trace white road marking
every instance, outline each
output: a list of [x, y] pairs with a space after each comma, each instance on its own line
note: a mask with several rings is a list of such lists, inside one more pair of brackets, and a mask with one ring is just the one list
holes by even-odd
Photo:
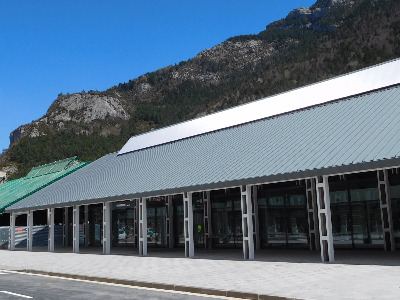
[[[21, 271], [7, 271], [3, 270], [1, 271], [6, 272], [9, 274], [22, 274], [30, 276], [37, 276], [51, 278], [57, 278], [65, 280], [77, 281], [90, 283], [106, 285], [122, 287], [133, 289], [139, 289], [153, 291], [157, 291], [174, 294], [179, 294], [196, 296], [201, 297], [218, 299], [231, 300], [237, 300], [240, 298], [235, 298], [224, 296], [211, 295], [205, 294], [193, 293], [180, 291], [170, 290], [165, 290], [161, 289], [151, 288], [136, 286], [132, 286], [113, 283], [101, 282], [92, 281], [79, 279], [65, 278], [67, 277], [52, 276], [41, 274], [36, 274], [28, 273]], [[32, 298], [32, 297], [27, 296], [27, 297]]]
[[6, 291], [0, 291], [0, 293], [2, 293], [12, 295], [18, 297], [26, 298], [30, 299], [34, 298], [33, 297], [25, 295], [15, 293]]

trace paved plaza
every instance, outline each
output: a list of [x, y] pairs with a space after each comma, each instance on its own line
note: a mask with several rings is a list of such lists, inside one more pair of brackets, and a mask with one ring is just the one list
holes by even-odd
[[256, 259], [252, 261], [243, 261], [240, 250], [224, 250], [196, 251], [196, 258], [190, 259], [183, 257], [183, 250], [166, 251], [149, 249], [149, 256], [141, 257], [131, 249], [113, 249], [112, 255], [102, 255], [99, 249], [83, 249], [81, 254], [73, 254], [71, 249], [59, 249], [53, 254], [37, 248], [34, 252], [0, 250], [0, 270], [29, 270], [125, 280], [209, 289], [217, 291], [233, 291], [256, 294], [301, 299], [400, 299], [400, 252], [386, 253], [382, 250], [344, 251], [336, 251], [336, 261], [332, 263], [321, 263], [319, 253], [305, 250], [267, 250], [256, 252]]

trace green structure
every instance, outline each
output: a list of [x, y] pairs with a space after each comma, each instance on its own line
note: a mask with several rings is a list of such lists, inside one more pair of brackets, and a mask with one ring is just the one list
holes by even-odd
[[87, 162], [81, 162], [75, 157], [65, 159], [33, 168], [27, 175], [28, 176], [19, 179], [8, 181], [1, 185], [0, 186], [0, 214], [3, 214], [6, 208], [21, 200], [47, 186], [70, 174], [88, 164]]

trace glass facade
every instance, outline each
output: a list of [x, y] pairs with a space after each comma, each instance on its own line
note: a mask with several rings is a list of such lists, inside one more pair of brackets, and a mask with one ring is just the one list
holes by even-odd
[[[81, 246], [85, 244], [85, 231], [84, 229], [87, 224], [84, 223], [84, 210], [83, 206], [80, 206], [79, 210], [79, 243]], [[64, 226], [68, 226], [68, 235], [67, 239], [68, 241], [68, 245], [72, 245], [73, 243], [73, 207], [68, 207], [68, 216], [67, 225]], [[89, 243], [90, 245], [90, 240]]]
[[[87, 224], [89, 227], [89, 240], [88, 245], [91, 246], [102, 246], [103, 230], [102, 224], [103, 222], [103, 205], [101, 204], [98, 204], [94, 205], [89, 205], [89, 224]], [[81, 216], [80, 217], [81, 221], [83, 219], [84, 221], [84, 209], [81, 209], [80, 212]]]
[[116, 202], [112, 204], [112, 233], [113, 246], [129, 246], [136, 247], [137, 242], [135, 233], [136, 229], [135, 222], [136, 222], [135, 211], [135, 201], [126, 201], [122, 202]]
[[[377, 176], [376, 171], [329, 177], [332, 229], [335, 248], [383, 248], [384, 240]], [[284, 182], [257, 186], [259, 235], [261, 247], [286, 247], [309, 248], [309, 243], [306, 190], [305, 181]], [[243, 243], [242, 227], [241, 197], [239, 188], [216, 190], [210, 192], [211, 218], [211, 233], [209, 238], [214, 248], [241, 248]], [[128, 246], [137, 247], [137, 229], [138, 223], [136, 200], [112, 203], [112, 236], [113, 246]], [[147, 198], [147, 246], [168, 247], [166, 197]], [[84, 243], [84, 226], [89, 226], [88, 246], [101, 246], [103, 234], [102, 230], [103, 214], [103, 204], [89, 205], [89, 223], [84, 225], [84, 208], [80, 209], [80, 244]], [[393, 226], [396, 248], [400, 248], [400, 174], [394, 170], [389, 170], [389, 193], [391, 200]], [[195, 247], [205, 247], [204, 211], [203, 192], [193, 193], [193, 235]], [[181, 194], [172, 196], [173, 224], [173, 247], [184, 247], [184, 213], [183, 198]], [[69, 240], [72, 245], [72, 208], [69, 208]], [[62, 220], [62, 212], [58, 218]]]
[[174, 227], [173, 225], [174, 230], [173, 235], [174, 233], [174, 247], [184, 247], [185, 240], [184, 233], [184, 221], [183, 200], [183, 196], [181, 195], [177, 195], [173, 197], [173, 217]]
[[211, 191], [212, 229], [212, 239], [213, 247], [242, 247], [243, 240], [242, 235], [242, 221], [240, 197], [240, 188], [232, 189]]
[[147, 240], [148, 246], [152, 246], [167, 247], [167, 233], [166, 210], [165, 197], [154, 197], [147, 200]]
[[258, 208], [260, 243], [261, 247], [281, 246], [290, 247], [306, 247], [308, 244], [308, 224], [306, 202], [305, 187], [302, 181], [302, 185], [298, 185], [294, 182], [283, 183], [264, 185], [259, 188], [257, 193], [258, 197]]
[[377, 177], [376, 172], [367, 172], [365, 173], [351, 174], [344, 177], [337, 176], [329, 178], [330, 197], [331, 205], [331, 214], [333, 238], [335, 247], [349, 247], [353, 248], [368, 247], [383, 247], [384, 242], [382, 229], [380, 205]]
[[193, 209], [193, 231], [194, 243], [195, 247], [204, 247], [205, 243], [204, 221], [204, 208], [203, 193], [199, 192], [201, 193], [193, 193], [192, 201]]

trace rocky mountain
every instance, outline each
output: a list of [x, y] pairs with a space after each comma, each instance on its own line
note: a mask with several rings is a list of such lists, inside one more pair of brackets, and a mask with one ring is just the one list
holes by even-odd
[[76, 134], [91, 134], [96, 131], [96, 128], [101, 128], [100, 133], [106, 135], [113, 133], [118, 134], [119, 130], [114, 130], [110, 127], [106, 128], [96, 124], [98, 120], [112, 119], [121, 122], [129, 120], [130, 116], [124, 108], [119, 99], [108, 96], [103, 96], [97, 93], [75, 93], [77, 94], [65, 95], [60, 94], [50, 107], [45, 116], [29, 124], [21, 126], [10, 134], [10, 144], [13, 144], [23, 137], [28, 137], [32, 138], [45, 135], [53, 132], [62, 131], [68, 129], [73, 129]]
[[[292, 10], [286, 18], [269, 24], [263, 31], [257, 34], [233, 37], [215, 47], [203, 51], [193, 58], [173, 66], [169, 66], [117, 85], [105, 91], [92, 91], [73, 94], [59, 95], [43, 117], [29, 124], [22, 125], [10, 134], [10, 147], [3, 156], [3, 164], [14, 164], [19, 167], [21, 176], [32, 165], [77, 154], [83, 160], [94, 159], [108, 152], [115, 151], [132, 135], [206, 114], [348, 72], [400, 56], [400, 1], [392, 0], [318, 0], [312, 7]], [[90, 147], [85, 144], [90, 140]]]

